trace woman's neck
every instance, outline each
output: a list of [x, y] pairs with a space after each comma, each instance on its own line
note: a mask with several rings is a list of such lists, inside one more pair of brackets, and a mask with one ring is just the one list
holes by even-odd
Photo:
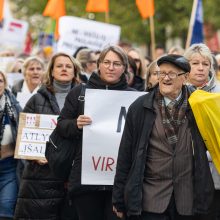
[[68, 93], [70, 91], [71, 87], [72, 81], [68, 82], [62, 82], [55, 80], [53, 82], [54, 91], [57, 93]]

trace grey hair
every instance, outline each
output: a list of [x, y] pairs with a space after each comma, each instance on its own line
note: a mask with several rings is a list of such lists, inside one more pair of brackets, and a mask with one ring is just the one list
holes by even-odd
[[192, 45], [188, 48], [186, 50], [184, 54], [184, 56], [189, 62], [194, 54], [199, 54], [204, 57], [208, 59], [210, 63], [210, 71], [214, 74], [215, 72], [213, 67], [213, 63], [214, 63], [212, 54], [210, 50], [206, 45], [202, 43], [197, 43], [199, 44], [194, 44]]

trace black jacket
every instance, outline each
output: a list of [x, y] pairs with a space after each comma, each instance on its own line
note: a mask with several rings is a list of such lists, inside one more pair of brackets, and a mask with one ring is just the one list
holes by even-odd
[[[72, 89], [70, 93], [67, 95], [65, 103], [60, 115], [58, 119], [58, 123], [57, 127], [59, 132], [61, 136], [68, 138], [75, 137], [75, 145], [76, 155], [69, 179], [69, 183], [68, 188], [71, 195], [84, 192], [84, 191], [95, 190], [99, 190], [112, 189], [112, 187], [102, 186], [95, 186], [81, 185], [81, 173], [82, 151], [82, 130], [78, 129], [76, 121], [79, 115], [83, 114], [84, 104], [78, 99], [82, 90], [82, 84]], [[121, 80], [117, 83], [113, 85], [107, 85], [100, 79], [99, 74], [93, 73], [90, 78], [87, 84], [86, 83], [86, 88], [97, 89], [121, 90], [134, 90], [128, 87], [126, 79], [123, 73]]]
[[[15, 219], [30, 219], [59, 220], [59, 209], [65, 194], [64, 189], [64, 182], [55, 177], [49, 168], [47, 164], [42, 166], [37, 163], [33, 161], [28, 161], [25, 167], [22, 178], [19, 191], [16, 207], [15, 214]], [[58, 115], [60, 112], [55, 96], [50, 92], [48, 90], [45, 86], [41, 86], [37, 93], [38, 94], [33, 95], [27, 103], [24, 109], [24, 112], [28, 113], [45, 114]]]
[[[148, 142], [156, 117], [156, 113], [154, 112], [153, 103], [154, 98], [157, 87], [154, 90], [147, 94], [138, 98], [130, 107], [127, 114], [125, 126], [119, 150], [116, 172], [113, 189], [113, 204], [117, 210], [127, 213], [129, 215], [140, 215], [142, 210], [142, 187], [144, 175], [145, 164]], [[198, 130], [194, 117], [190, 108], [187, 111], [186, 117], [188, 117], [190, 129], [191, 130], [194, 153], [194, 195], [194, 214], [200, 214], [207, 213], [210, 207], [212, 200], [214, 187], [206, 155], [206, 148], [202, 138]]]

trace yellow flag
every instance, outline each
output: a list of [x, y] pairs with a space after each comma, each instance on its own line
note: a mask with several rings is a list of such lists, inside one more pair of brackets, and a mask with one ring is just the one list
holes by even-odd
[[202, 90], [195, 90], [197, 91], [193, 92], [189, 99], [189, 102], [191, 106], [198, 127], [202, 137], [209, 152], [215, 165], [215, 166], [219, 173], [220, 173], [220, 116], [219, 118], [220, 112], [220, 93], [212, 93], [206, 92]]

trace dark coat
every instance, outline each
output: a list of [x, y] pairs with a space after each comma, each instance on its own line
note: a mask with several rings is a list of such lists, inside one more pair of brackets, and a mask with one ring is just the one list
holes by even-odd
[[[64, 189], [64, 182], [55, 177], [49, 168], [48, 164], [44, 165], [40, 165], [33, 161], [28, 161], [25, 167], [21, 181], [15, 213], [15, 219], [30, 219], [59, 220], [59, 209], [63, 200], [65, 194]], [[55, 96], [50, 92], [48, 90], [45, 86], [41, 86], [37, 93], [38, 94], [33, 95], [27, 103], [24, 109], [24, 112], [29, 113], [45, 114], [58, 115], [60, 112]]]
[[[113, 204], [117, 210], [127, 213], [129, 215], [140, 215], [142, 210], [142, 190], [148, 141], [155, 121], [156, 115], [153, 106], [153, 102], [157, 86], [154, 90], [147, 94], [138, 98], [130, 107], [127, 114], [125, 126], [119, 150], [116, 172], [113, 190]], [[210, 207], [212, 200], [214, 187], [206, 155], [206, 148], [198, 129], [190, 107], [187, 111], [186, 116], [188, 119], [192, 137], [192, 142], [194, 153], [193, 157], [194, 165], [194, 205], [193, 210], [195, 214], [200, 214], [207, 213]]]
[[[76, 143], [75, 142], [76, 155], [69, 179], [69, 183], [68, 187], [70, 194], [77, 194], [81, 193], [85, 191], [94, 190], [101, 190], [110, 189], [113, 187], [101, 186], [95, 186], [81, 185], [81, 173], [82, 151], [82, 130], [78, 129], [76, 120], [80, 114], [83, 114], [84, 103], [80, 102], [78, 99], [82, 90], [82, 85], [80, 85], [71, 90], [71, 91], [67, 96], [64, 106], [58, 119], [58, 123], [57, 127], [59, 132], [61, 136], [68, 138], [75, 137]], [[113, 85], [107, 85], [100, 79], [99, 74], [93, 73], [90, 78], [87, 84], [86, 83], [86, 88], [95, 89], [123, 90], [134, 90], [128, 87], [126, 79], [123, 73], [121, 80], [117, 83]]]

